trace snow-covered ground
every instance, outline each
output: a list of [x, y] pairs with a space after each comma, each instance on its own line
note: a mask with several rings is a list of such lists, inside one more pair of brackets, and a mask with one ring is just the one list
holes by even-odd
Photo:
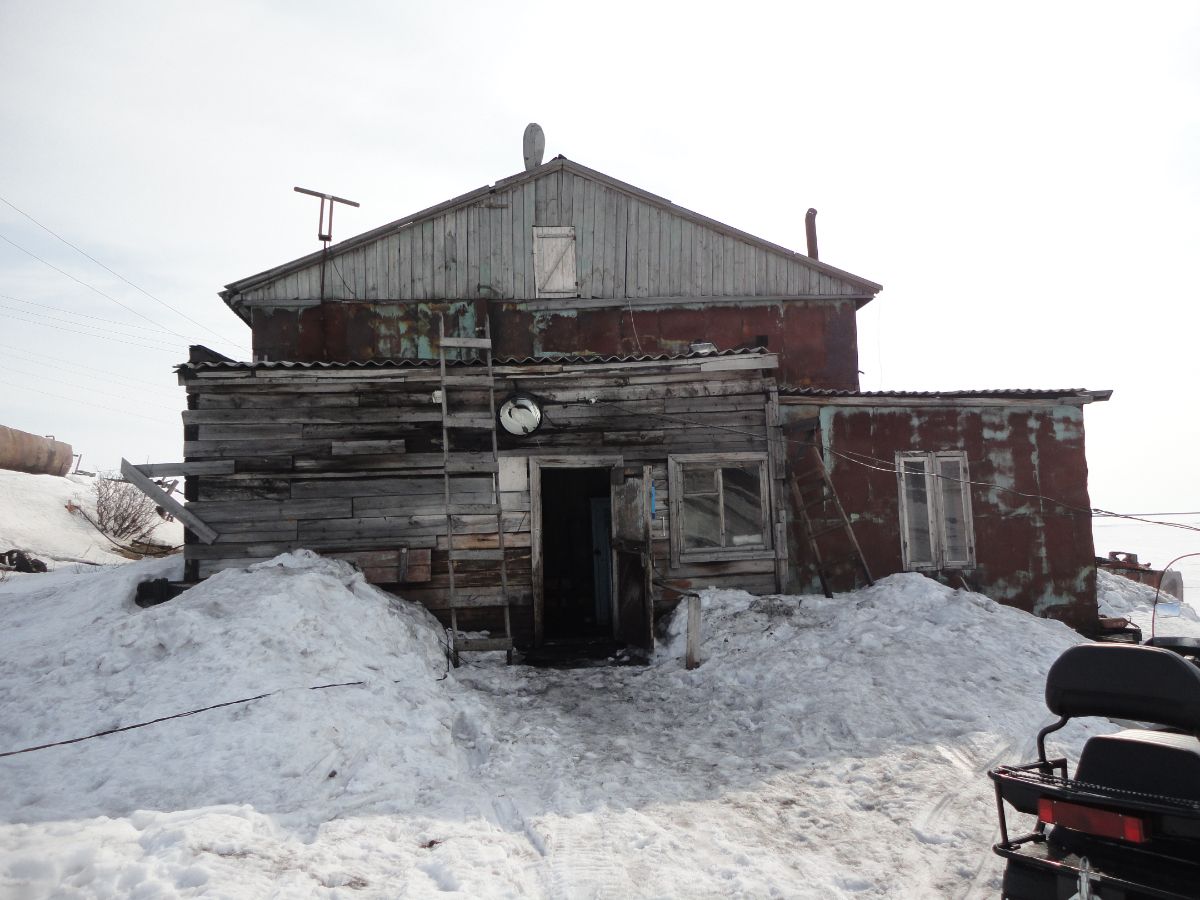
[[[78, 564], [109, 564], [125, 562], [126, 558], [115, 552], [115, 548], [84, 516], [67, 511], [68, 504], [80, 507], [95, 521], [95, 478], [81, 475], [55, 476], [30, 474], [0, 469], [0, 552], [15, 549], [24, 550], [43, 560], [52, 569]], [[178, 547], [183, 541], [183, 528], [179, 522], [164, 522], [156, 528], [152, 537], [160, 543]]]
[[[1068, 629], [915, 575], [895, 575], [868, 589], [836, 597], [755, 597], [736, 591], [704, 592], [703, 665], [687, 672], [681, 661], [685, 619], [681, 610], [649, 666], [549, 671], [504, 666], [502, 655], [472, 656], [461, 670], [446, 670], [442, 631], [427, 611], [368, 586], [348, 565], [301, 552], [242, 570], [225, 571], [162, 606], [141, 610], [131, 601], [137, 580], [179, 574], [177, 558], [11, 579], [0, 585], [0, 752], [72, 738], [260, 695], [268, 696], [85, 741], [0, 759], [0, 897], [547, 897], [995, 897], [999, 883], [990, 765], [1031, 758], [1035, 730], [1050, 719], [1042, 700], [1044, 673], [1058, 653], [1081, 639]], [[1105, 605], [1144, 617], [1153, 591], [1101, 575]], [[1072, 755], [1098, 723], [1075, 723], [1050, 742]], [[1170, 621], [1200, 636], [1195, 615]]]

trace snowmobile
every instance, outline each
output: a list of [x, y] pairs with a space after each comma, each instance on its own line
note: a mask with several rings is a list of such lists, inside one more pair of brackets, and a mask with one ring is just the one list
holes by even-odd
[[[1184, 646], [1168, 648], [1099, 643], [1074, 646], [1057, 659], [1048, 673], [1045, 692], [1047, 708], [1060, 719], [1037, 733], [1037, 760], [1021, 765], [1002, 765], [988, 773], [994, 783], [1001, 838], [992, 850], [1007, 860], [1002, 896], [1011, 900], [1200, 898], [1200, 667]], [[1047, 757], [1046, 737], [1077, 717], [1107, 717], [1135, 727], [1088, 738], [1071, 778], [1066, 759]], [[1019, 837], [1010, 833], [1007, 806], [1037, 818], [1032, 831]]]

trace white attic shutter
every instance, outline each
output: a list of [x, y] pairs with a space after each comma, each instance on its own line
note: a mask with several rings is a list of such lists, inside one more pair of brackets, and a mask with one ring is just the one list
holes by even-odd
[[537, 297], [578, 297], [578, 285], [575, 250], [575, 226], [533, 226], [534, 242], [535, 284]]

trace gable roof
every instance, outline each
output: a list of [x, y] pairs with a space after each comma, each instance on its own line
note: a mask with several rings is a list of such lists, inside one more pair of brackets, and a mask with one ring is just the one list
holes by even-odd
[[[326, 276], [325, 297], [331, 299], [532, 299], [532, 225], [575, 225], [578, 242], [582, 297], [709, 297], [848, 298], [861, 306], [882, 289], [880, 285], [678, 206], [667, 200], [560, 156], [543, 165], [474, 190], [330, 246], [327, 257], [340, 262], [337, 280]], [[327, 252], [318, 251], [229, 284], [220, 296], [241, 315], [247, 305], [313, 305], [320, 300], [314, 276]]]

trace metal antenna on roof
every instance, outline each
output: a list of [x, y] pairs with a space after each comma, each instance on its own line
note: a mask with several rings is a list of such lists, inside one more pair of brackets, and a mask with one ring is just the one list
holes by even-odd
[[[293, 191], [303, 194], [320, 198], [321, 202], [319, 213], [318, 240], [323, 242], [321, 273], [320, 300], [325, 299], [325, 266], [329, 244], [332, 239], [332, 224], [334, 203], [341, 203], [356, 208], [360, 207], [360, 203], [333, 195], [295, 186]], [[328, 214], [326, 214], [326, 201], [328, 201]]]

